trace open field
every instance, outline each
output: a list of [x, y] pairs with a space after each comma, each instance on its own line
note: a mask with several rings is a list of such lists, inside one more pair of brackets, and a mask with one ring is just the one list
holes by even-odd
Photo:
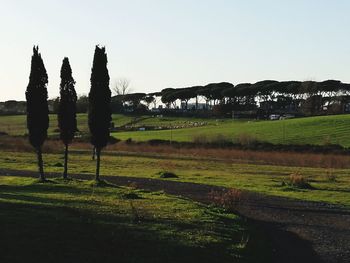
[[[338, 144], [346, 147], [350, 147], [350, 115], [342, 115], [302, 118], [277, 121], [254, 121], [222, 119], [224, 120], [187, 118], [165, 117], [160, 118], [143, 116], [136, 117], [121, 115], [113, 115], [113, 121], [116, 127], [123, 126], [127, 124], [132, 127], [143, 127], [147, 126], [167, 128], [167, 130], [115, 132], [111, 134], [118, 139], [125, 140], [130, 138], [136, 141], [145, 141], [155, 139], [179, 141], [209, 141], [214, 140], [239, 141], [256, 140], [278, 144], [314, 144], [318, 145], [333, 144]], [[26, 133], [25, 116], [0, 116], [0, 131], [6, 132], [12, 135], [22, 135]], [[87, 114], [78, 114], [78, 127], [80, 131], [87, 132]], [[56, 115], [50, 115], [50, 125], [49, 134], [54, 135], [57, 124]], [[203, 126], [195, 127], [197, 124]]]
[[219, 121], [215, 123], [211, 123], [203, 127], [179, 129], [155, 131], [120, 132], [112, 134], [117, 138], [124, 140], [131, 138], [137, 141], [145, 141], [153, 139], [157, 139], [179, 141], [192, 141], [197, 138], [205, 140], [209, 140], [222, 139], [230, 141], [244, 140], [248, 134], [253, 139], [278, 144], [311, 144], [322, 145], [331, 143], [341, 145], [345, 147], [350, 147], [350, 138], [348, 135], [350, 131], [350, 115], [337, 115], [335, 116], [329, 116], [302, 118], [276, 121], [255, 121], [229, 120]]
[[[7, 227], [2, 228], [0, 242], [2, 250], [0, 257], [1, 262], [24, 262], [29, 256], [33, 262], [44, 258], [51, 262], [61, 262], [69, 259], [69, 262], [97, 262], [103, 254], [104, 262], [181, 262], [191, 262], [198, 260], [202, 262], [212, 262], [218, 260], [222, 262], [247, 262], [260, 256], [269, 256], [267, 246], [256, 249], [248, 255], [249, 247], [244, 237], [250, 235], [255, 238], [255, 233], [239, 218], [220, 209], [207, 207], [195, 202], [167, 195], [161, 192], [153, 192], [124, 187], [94, 187], [91, 181], [80, 181], [74, 180], [67, 182], [57, 179], [45, 184], [38, 183], [36, 179], [0, 176], [0, 224]], [[17, 253], [20, 246], [21, 252]]]
[[[11, 135], [17, 136], [18, 135], [23, 135], [27, 133], [26, 119], [26, 115], [15, 115], [13, 116], [0, 116], [0, 131], [5, 132]], [[77, 122], [78, 130], [82, 132], [88, 132], [88, 118], [87, 114], [77, 114]], [[133, 119], [135, 118], [119, 114], [115, 114], [112, 121], [121, 126], [133, 121]], [[50, 126], [48, 132], [50, 134], [56, 134], [57, 124], [57, 115], [50, 114], [49, 119], [50, 117]]]
[[[320, 257], [335, 261], [349, 258], [348, 243], [348, 222], [350, 203], [350, 157], [345, 154], [257, 151], [222, 148], [213, 148], [192, 144], [185, 147], [161, 144], [120, 142], [109, 145], [102, 153], [101, 175], [120, 186], [106, 185], [94, 188], [92, 181], [73, 180], [66, 182], [56, 179], [44, 184], [25, 176], [35, 176], [38, 168], [35, 154], [26, 137], [12, 135], [22, 135], [26, 133], [25, 116], [0, 117], [1, 131], [6, 131], [10, 136], [0, 136], [0, 225], [6, 225], [0, 244], [7, 251], [0, 256], [0, 261], [21, 262], [34, 253], [34, 259], [47, 258], [52, 262], [60, 262], [68, 257], [76, 261], [96, 262], [101, 252], [108, 257], [105, 261], [136, 262], [246, 262], [278, 262], [318, 262], [312, 259]], [[153, 139], [184, 141], [202, 141], [221, 140], [234, 142], [255, 139], [276, 143], [324, 144], [335, 143], [349, 147], [350, 142], [347, 138], [349, 115], [306, 118], [280, 121], [210, 120], [179, 118], [154, 118], [145, 116], [135, 117], [114, 115], [113, 120], [117, 127], [179, 127], [173, 130], [114, 132], [113, 136], [121, 140], [145, 141]], [[73, 142], [69, 159], [69, 174], [80, 179], [93, 179], [96, 163], [91, 158], [91, 145], [84, 139]], [[63, 172], [63, 147], [61, 142], [55, 138], [55, 117], [51, 115], [50, 138], [44, 143], [44, 169], [54, 177]], [[221, 207], [232, 200], [220, 195], [228, 189], [232, 189], [239, 201], [234, 203], [237, 208], [225, 210], [211, 206], [212, 196]], [[87, 132], [87, 114], [78, 115], [79, 130]], [[175, 174], [176, 178], [160, 178], [165, 171]], [[296, 244], [298, 253], [290, 252], [290, 243]], [[250, 221], [247, 222], [229, 212], [235, 211]], [[291, 184], [292, 180], [300, 180], [305, 187]], [[24, 247], [23, 253], [16, 253], [16, 246]], [[344, 239], [343, 246], [334, 245]], [[84, 247], [84, 254], [79, 248]]]
[[[212, 185], [249, 190], [270, 195], [281, 196], [312, 201], [319, 201], [334, 204], [350, 206], [350, 192], [349, 188], [350, 182], [350, 169], [333, 169], [268, 165], [246, 164], [232, 162], [213, 160], [207, 160], [192, 158], [183, 159], [174, 157], [163, 158], [135, 154], [131, 156], [125, 155], [114, 155], [113, 153], [103, 156], [101, 171], [103, 175], [139, 177], [146, 178], [160, 178], [159, 172], [168, 171], [175, 173], [179, 178], [163, 180], [170, 180]], [[2, 169], [10, 169], [36, 171], [37, 169], [35, 156], [31, 153], [9, 152], [2, 152], [0, 155], [0, 161]], [[89, 152], [85, 153], [71, 154], [70, 159], [69, 169], [71, 173], [93, 174], [95, 170], [95, 162], [91, 160]], [[46, 171], [55, 172], [62, 172], [62, 163], [63, 155], [57, 154], [46, 154], [44, 157], [45, 166]], [[301, 189], [282, 184], [287, 181], [291, 174], [300, 174], [311, 183], [312, 189]]]

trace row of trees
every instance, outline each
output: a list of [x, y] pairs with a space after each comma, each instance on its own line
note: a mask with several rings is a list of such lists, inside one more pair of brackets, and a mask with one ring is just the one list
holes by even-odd
[[[96, 180], [100, 181], [99, 171], [101, 150], [107, 145], [110, 135], [109, 131], [111, 119], [111, 111], [110, 107], [111, 97], [111, 92], [109, 88], [109, 76], [107, 66], [107, 56], [104, 47], [96, 46], [94, 56], [91, 77], [91, 86], [88, 98], [88, 124], [91, 136], [91, 143], [96, 150], [96, 155], [97, 159], [96, 166]], [[47, 91], [48, 77], [38, 46], [34, 46], [33, 51], [29, 81], [26, 91], [27, 111], [27, 125], [29, 137], [29, 141], [34, 148], [37, 155], [40, 179], [45, 182], [45, 176], [43, 167], [42, 148], [43, 144], [47, 138], [47, 132], [49, 125], [48, 95]], [[75, 82], [72, 76], [72, 72], [68, 58], [64, 58], [61, 69], [60, 96], [58, 102], [58, 126], [60, 133], [60, 137], [64, 145], [64, 165], [63, 178], [67, 179], [68, 161], [68, 148], [74, 137], [77, 127], [76, 115], [77, 109], [77, 95], [75, 89]]]
[[288, 107], [295, 109], [300, 108], [302, 104], [308, 104], [309, 108], [310, 114], [314, 113], [325, 105], [330, 105], [336, 103], [345, 103], [350, 102], [350, 84], [346, 84], [336, 80], [329, 80], [321, 82], [309, 81], [283, 81], [265, 80], [253, 84], [249, 83], [243, 83], [236, 85], [227, 82], [213, 83], [203, 86], [195, 86], [183, 88], [167, 88], [159, 92], [147, 94], [145, 93], [120, 94], [113, 98], [120, 101], [123, 105], [127, 104], [135, 109], [141, 105], [148, 107], [157, 101], [157, 97], [161, 97], [161, 101], [168, 108], [177, 108], [177, 102], [180, 101], [183, 109], [188, 110], [188, 104], [190, 100], [195, 101], [195, 105], [194, 109], [198, 110], [198, 105], [200, 101], [204, 101], [206, 106], [205, 109], [211, 109], [215, 106], [220, 107], [226, 111], [239, 110], [250, 110], [259, 108], [266, 111], [274, 105], [281, 109]]

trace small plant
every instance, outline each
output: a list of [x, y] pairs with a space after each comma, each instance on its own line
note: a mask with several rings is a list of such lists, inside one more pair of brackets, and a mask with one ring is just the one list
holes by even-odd
[[55, 167], [63, 167], [63, 164], [59, 162], [56, 163], [52, 165]]
[[178, 178], [178, 177], [175, 173], [167, 171], [163, 171], [158, 174], [160, 174], [160, 178]]
[[226, 209], [235, 209], [239, 204], [242, 200], [243, 194], [241, 190], [234, 189], [230, 189], [226, 191], [212, 191], [209, 193], [209, 197], [212, 201], [213, 203], [221, 206], [225, 208]]
[[139, 212], [134, 205], [134, 204], [131, 199], [130, 201], [130, 205], [132, 216], [132, 222], [136, 224], [140, 223], [142, 222], [144, 218]]
[[329, 182], [335, 182], [337, 181], [337, 177], [336, 176], [333, 172], [332, 169], [328, 169], [326, 172], [326, 177]]
[[142, 199], [142, 197], [137, 194], [138, 193], [132, 192], [130, 190], [130, 192], [123, 194], [122, 197], [124, 199], [134, 200], [137, 199]]
[[131, 189], [135, 189], [134, 190], [139, 188], [138, 184], [135, 182], [129, 182], [131, 183], [127, 186], [130, 187]]
[[304, 189], [312, 189], [312, 188], [307, 179], [299, 172], [291, 173], [287, 181], [282, 182], [282, 186], [286, 186], [285, 185], [297, 188]]

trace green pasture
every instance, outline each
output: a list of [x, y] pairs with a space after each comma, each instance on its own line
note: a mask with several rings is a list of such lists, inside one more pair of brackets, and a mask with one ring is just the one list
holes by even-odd
[[[300, 118], [286, 120], [270, 121], [239, 120], [225, 119], [211, 119], [189, 118], [145, 116], [136, 117], [118, 114], [113, 114], [113, 120], [115, 127], [119, 127], [127, 125], [134, 128], [143, 127], [147, 127], [162, 128], [163, 130], [130, 131], [124, 132], [113, 132], [112, 135], [118, 139], [125, 140], [130, 138], [135, 141], [146, 141], [154, 139], [181, 141], [210, 141], [221, 140], [237, 142], [244, 142], [253, 140], [257, 140], [277, 144], [313, 144], [317, 145], [334, 144], [338, 144], [346, 147], [350, 147], [350, 115], [342, 115]], [[0, 131], [9, 133], [11, 135], [22, 135], [26, 133], [26, 120], [24, 115], [19, 116], [0, 116]], [[87, 114], [79, 114], [77, 119], [78, 121], [78, 129], [83, 132], [88, 132], [87, 121]], [[50, 115], [50, 123], [49, 134], [55, 134], [57, 127], [57, 119], [55, 115]]]
[[270, 255], [266, 245], [261, 243], [261, 247], [251, 246], [247, 238], [253, 240], [260, 238], [241, 219], [218, 208], [204, 206], [195, 202], [167, 195], [161, 192], [152, 192], [123, 187], [104, 186], [97, 187], [90, 181], [81, 181], [73, 180], [66, 182], [56, 178], [47, 183], [39, 183], [36, 179], [0, 176], [0, 223], [2, 227], [0, 242], [2, 250], [0, 257], [1, 262], [25, 262], [30, 258], [31, 262], [42, 262], [43, 257], [48, 262], [99, 262], [103, 257], [103, 262], [192, 262], [200, 260], [200, 262], [255, 262], [257, 258]]
[[[102, 175], [139, 177], [165, 180], [160, 178], [159, 173], [163, 171], [169, 171], [175, 173], [179, 178], [166, 180], [172, 180], [229, 187], [253, 191], [271, 195], [281, 196], [312, 201], [318, 201], [335, 204], [350, 206], [350, 169], [332, 169], [263, 165], [234, 163], [214, 160], [183, 159], [179, 159], [175, 157], [162, 157], [129, 156], [121, 154], [110, 154], [102, 156], [101, 171]], [[0, 163], [2, 168], [37, 171], [36, 154], [15, 152], [2, 152], [0, 155]], [[81, 154], [70, 154], [69, 172], [74, 173], [91, 174], [91, 180], [95, 171], [95, 162], [91, 160], [91, 153]], [[45, 171], [56, 172], [62, 172], [63, 154], [44, 154]], [[288, 180], [289, 176], [294, 173], [299, 173], [309, 181], [313, 189], [301, 189], [285, 186], [281, 183]]]
[[156, 131], [143, 131], [121, 132], [112, 133], [114, 137], [124, 140], [130, 138], [136, 141], [146, 141], [154, 139], [181, 141], [192, 141], [196, 140], [213, 141], [217, 140], [238, 141], [256, 140], [278, 144], [313, 144], [317, 145], [334, 144], [338, 144], [346, 147], [350, 147], [350, 115], [338, 115], [334, 116], [329, 116], [289, 119], [288, 120], [264, 121], [230, 120], [211, 122], [207, 125], [202, 127], [178, 129], [172, 129]]

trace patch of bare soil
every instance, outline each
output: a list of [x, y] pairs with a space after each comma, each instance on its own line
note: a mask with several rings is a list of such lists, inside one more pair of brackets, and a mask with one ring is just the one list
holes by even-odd
[[[268, 237], [272, 244], [274, 253], [274, 262], [279, 263], [298, 262], [296, 263], [309, 262], [328, 262], [332, 263], [345, 262], [350, 262], [350, 210], [341, 207], [323, 203], [302, 201], [286, 198], [269, 196], [245, 191], [241, 195], [240, 200], [231, 209], [243, 216], [252, 223], [256, 224]], [[200, 184], [179, 182], [163, 180], [117, 176], [104, 176], [103, 178], [114, 184], [127, 186], [131, 185], [144, 189], [155, 191], [163, 190], [166, 193], [183, 197], [207, 204], [212, 203], [213, 200], [211, 196], [213, 192], [221, 193], [225, 193], [228, 189], [221, 187], [212, 186]], [[0, 175], [25, 176], [36, 176], [34, 172], [9, 170], [0, 169]], [[78, 179], [93, 179], [92, 175], [77, 174], [71, 176]], [[49, 177], [54, 176], [58, 176], [58, 174], [48, 174]]]

